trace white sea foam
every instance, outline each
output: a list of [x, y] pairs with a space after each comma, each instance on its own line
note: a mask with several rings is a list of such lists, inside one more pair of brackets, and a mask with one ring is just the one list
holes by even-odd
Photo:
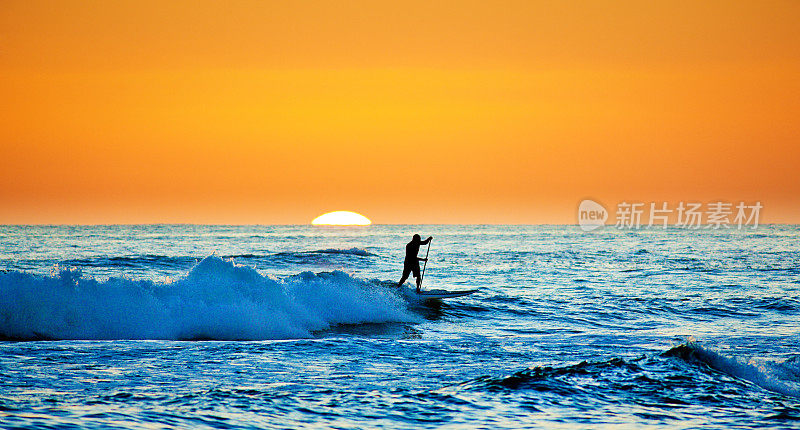
[[161, 283], [114, 278], [105, 281], [82, 277], [78, 271], [62, 270], [46, 276], [17, 272], [0, 273], [0, 337], [28, 339], [271, 339], [309, 337], [313, 332], [341, 324], [376, 323], [414, 320], [402, 299], [389, 290], [340, 272], [318, 273], [306, 272], [280, 279], [263, 276], [253, 269], [211, 255], [202, 260], [185, 277], [172, 282]]

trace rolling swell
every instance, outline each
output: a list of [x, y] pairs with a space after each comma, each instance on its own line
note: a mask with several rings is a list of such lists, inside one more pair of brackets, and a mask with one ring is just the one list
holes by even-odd
[[332, 254], [342, 254], [346, 255], [367, 256], [373, 256], [377, 255], [360, 248], [354, 247], [347, 249], [330, 248], [313, 251], [311, 253]]
[[65, 260], [59, 262], [60, 266], [71, 268], [72, 267], [116, 267], [133, 269], [134, 268], [146, 269], [155, 268], [171, 268], [190, 267], [198, 262], [198, 258], [186, 256], [168, 256], [147, 254], [145, 255], [139, 255], [85, 258]]
[[310, 337], [313, 332], [341, 324], [351, 324], [412, 321], [403, 301], [391, 292], [342, 272], [318, 273], [306, 272], [280, 279], [263, 276], [251, 268], [238, 265], [211, 255], [199, 262], [185, 277], [172, 282], [135, 281], [122, 278], [103, 280], [82, 277], [78, 270], [64, 270], [49, 276], [36, 275], [15, 271], [0, 273], [0, 337], [10, 339], [245, 339], [249, 340]]
[[614, 358], [604, 361], [587, 361], [565, 366], [541, 366], [533, 367], [502, 377], [483, 376], [449, 388], [458, 391], [478, 391], [501, 392], [530, 391], [540, 393], [542, 402], [554, 405], [570, 402], [586, 406], [605, 403], [605, 398], [614, 403], [622, 395], [630, 398], [632, 402], [646, 402], [671, 408], [676, 406], [694, 404], [698, 398], [714, 403], [726, 389], [743, 390], [751, 383], [770, 391], [789, 396], [800, 398], [800, 356], [795, 356], [783, 362], [748, 360], [723, 355], [689, 341], [653, 357], [644, 356], [633, 359]]
[[719, 427], [763, 428], [783, 424], [796, 425], [800, 418], [797, 399], [785, 395], [796, 396], [797, 392], [785, 388], [797, 381], [798, 361], [790, 359], [782, 363], [767, 363], [765, 369], [783, 368], [783, 374], [741, 365], [740, 360], [713, 353], [693, 343], [687, 343], [659, 354], [634, 358], [616, 358], [600, 361], [585, 361], [575, 364], [555, 366], [536, 366], [504, 376], [484, 376], [437, 390], [431, 395], [448, 396], [480, 407], [482, 411], [502, 409], [504, 418], [515, 417], [527, 423], [532, 421], [542, 428], [560, 427], [566, 422], [578, 422], [589, 428], [609, 425], [639, 428], [656, 424], [692, 428], [714, 426], [715, 414], [722, 413], [725, 421]]
[[231, 259], [248, 264], [256, 264], [267, 267], [280, 267], [293, 268], [299, 265], [306, 265], [310, 267], [323, 268], [332, 268], [345, 262], [356, 260], [362, 263], [372, 264], [368, 257], [376, 257], [376, 254], [371, 253], [363, 249], [357, 248], [344, 249], [328, 248], [308, 251], [287, 251], [271, 253], [257, 254], [247, 254], [227, 255], [220, 257], [224, 259]]
[[795, 356], [783, 362], [751, 359], [747, 360], [735, 357], [729, 357], [701, 346], [693, 342], [689, 342], [670, 349], [661, 355], [668, 357], [677, 357], [690, 363], [696, 363], [737, 378], [749, 381], [765, 389], [787, 395], [800, 398], [800, 356]]
[[[58, 261], [59, 267], [72, 268], [114, 268], [146, 270], [151, 269], [183, 269], [190, 268], [202, 259], [195, 256], [173, 256], [146, 254], [141, 255], [111, 256], [101, 256], [71, 259]], [[328, 248], [309, 251], [265, 253], [253, 253], [226, 255], [219, 256], [223, 259], [233, 259], [238, 261], [257, 262], [268, 264], [289, 262], [296, 263], [316, 263], [324, 261], [326, 257], [375, 257], [376, 255], [364, 249], [354, 247], [348, 249]]]

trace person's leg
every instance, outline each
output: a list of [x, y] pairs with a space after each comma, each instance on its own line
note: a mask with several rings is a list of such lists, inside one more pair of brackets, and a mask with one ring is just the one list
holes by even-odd
[[408, 277], [411, 272], [411, 268], [407, 266], [405, 266], [403, 272], [401, 280], [398, 283], [398, 287], [401, 287]]
[[420, 270], [418, 262], [412, 269], [414, 275], [416, 279], [416, 283], [417, 289], [416, 287], [417, 292], [420, 292], [422, 279], [420, 274]]

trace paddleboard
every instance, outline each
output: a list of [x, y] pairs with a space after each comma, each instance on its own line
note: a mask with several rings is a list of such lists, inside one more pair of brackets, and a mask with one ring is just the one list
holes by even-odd
[[478, 291], [478, 289], [474, 289], [470, 290], [453, 291], [441, 290], [424, 290], [418, 293], [415, 290], [414, 294], [419, 297], [425, 299], [439, 299], [460, 297], [472, 294]]

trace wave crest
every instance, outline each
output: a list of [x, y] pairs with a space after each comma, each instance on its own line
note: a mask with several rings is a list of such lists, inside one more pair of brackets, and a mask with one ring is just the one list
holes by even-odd
[[[721, 384], [734, 384], [745, 385], [749, 382], [767, 390], [795, 397], [800, 397], [800, 355], [781, 362], [751, 359], [747, 360], [726, 356], [703, 347], [691, 340], [655, 356], [644, 356], [632, 359], [613, 358], [605, 361], [588, 361], [556, 367], [544, 366], [531, 367], [503, 377], [483, 376], [457, 385], [450, 389], [473, 391], [533, 391], [557, 396], [555, 403], [562, 402], [565, 395], [573, 402], [591, 404], [603, 403], [599, 393], [606, 392], [614, 399], [621, 391], [638, 399], [649, 398], [655, 403], [691, 402], [683, 394], [704, 395], [718, 392]], [[735, 378], [720, 378], [719, 373]], [[592, 386], [594, 390], [586, 391], [586, 386]]]
[[735, 357], [729, 357], [703, 347], [693, 341], [688, 341], [661, 354], [670, 357], [677, 357], [688, 362], [700, 363], [720, 372], [751, 382], [765, 389], [794, 397], [800, 397], [800, 357], [796, 356], [782, 362], [752, 359], [746, 360]]
[[83, 277], [78, 270], [62, 270], [47, 277], [15, 271], [0, 273], [0, 337], [15, 339], [189, 339], [250, 340], [309, 337], [314, 332], [342, 324], [414, 321], [402, 299], [391, 291], [339, 271], [324, 273], [306, 272], [280, 279], [263, 276], [250, 267], [241, 266], [211, 255], [199, 262], [185, 277], [172, 282], [135, 281], [122, 278], [112, 278], [105, 281]]

